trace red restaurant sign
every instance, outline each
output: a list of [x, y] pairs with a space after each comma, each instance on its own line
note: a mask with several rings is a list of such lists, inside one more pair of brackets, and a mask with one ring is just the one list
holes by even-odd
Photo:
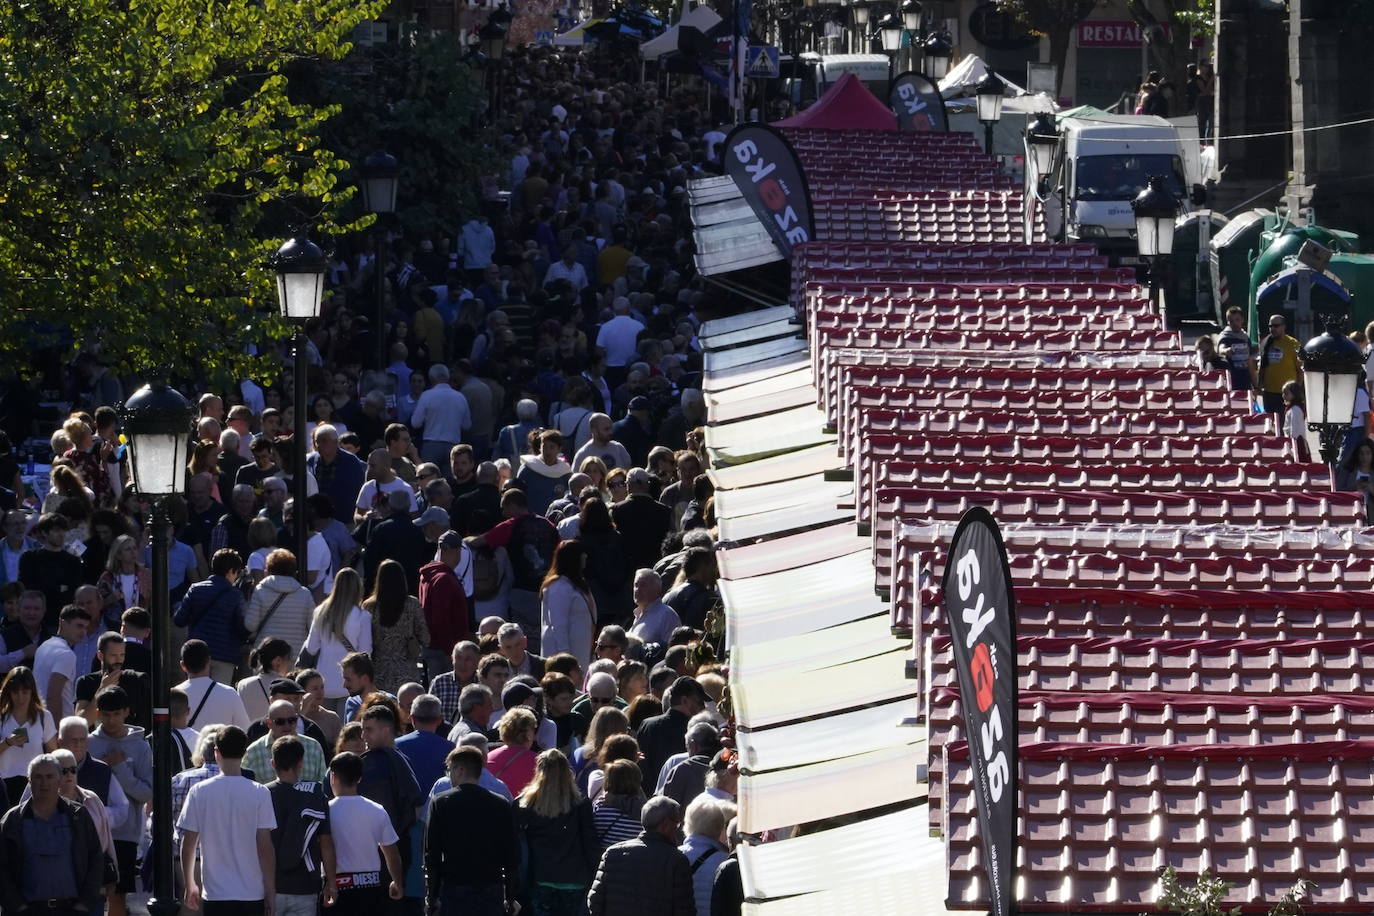
[[1144, 42], [1140, 27], [1133, 21], [1090, 20], [1078, 23], [1078, 47], [1138, 47]]

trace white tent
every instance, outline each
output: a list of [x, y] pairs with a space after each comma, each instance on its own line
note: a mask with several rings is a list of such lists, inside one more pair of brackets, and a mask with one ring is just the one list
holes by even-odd
[[653, 60], [677, 50], [679, 30], [684, 25], [696, 28], [704, 33], [722, 21], [720, 16], [704, 4], [698, 4], [695, 8], [685, 14], [681, 20], [662, 34], [641, 44], [640, 49], [641, 57], [645, 60]]
[[555, 36], [554, 41], [555, 46], [564, 47], [575, 47], [582, 46], [585, 42], [585, 28], [601, 20], [599, 18], [589, 17], [566, 31]]

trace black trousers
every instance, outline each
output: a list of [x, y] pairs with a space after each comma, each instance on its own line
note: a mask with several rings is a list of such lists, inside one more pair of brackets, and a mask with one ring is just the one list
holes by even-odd
[[262, 916], [264, 909], [264, 900], [248, 901], [233, 901], [229, 900], [215, 901], [201, 899], [201, 911], [204, 916]]

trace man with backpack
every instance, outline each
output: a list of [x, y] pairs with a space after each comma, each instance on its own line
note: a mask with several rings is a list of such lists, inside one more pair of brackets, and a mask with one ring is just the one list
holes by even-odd
[[422, 656], [430, 679], [450, 669], [452, 647], [463, 640], [470, 640], [475, 629], [471, 601], [473, 592], [474, 552], [465, 545], [457, 532], [450, 530], [439, 535], [435, 559], [421, 567], [418, 595], [430, 637], [430, 645], [423, 650]]
[[303, 740], [292, 735], [276, 738], [271, 747], [271, 766], [277, 778], [265, 785], [271, 796], [277, 827], [271, 832], [275, 855], [276, 890], [274, 916], [314, 916], [318, 911], [318, 897], [323, 892], [325, 906], [332, 906], [335, 898], [336, 862], [327, 801], [322, 782], [303, 782], [299, 779], [304, 758]]
[[[530, 513], [525, 492], [513, 487], [502, 494], [501, 504], [504, 520], [484, 534], [469, 539], [468, 544], [471, 548], [506, 547], [513, 571], [513, 580], [509, 595], [510, 619], [522, 625], [522, 629], [529, 634], [538, 634], [540, 630], [540, 586], [551, 565], [553, 553], [559, 541], [557, 530], [546, 518]], [[530, 651], [538, 653], [537, 635], [531, 635]]]

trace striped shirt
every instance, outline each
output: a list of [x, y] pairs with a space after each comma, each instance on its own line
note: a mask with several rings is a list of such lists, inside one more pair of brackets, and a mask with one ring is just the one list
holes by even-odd
[[630, 813], [612, 804], [602, 803], [606, 800], [604, 795], [593, 806], [594, 824], [603, 851], [613, 844], [633, 839], [642, 832], [638, 812]]

